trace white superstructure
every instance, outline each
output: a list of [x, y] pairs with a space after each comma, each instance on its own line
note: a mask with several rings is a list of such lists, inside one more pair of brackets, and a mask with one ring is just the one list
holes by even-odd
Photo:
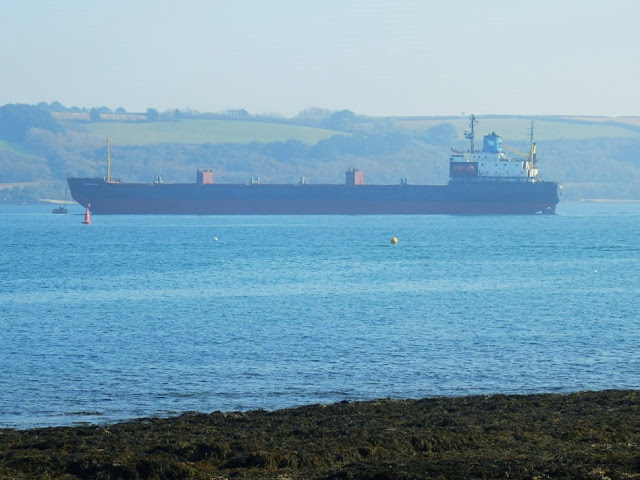
[[533, 121], [531, 127], [531, 145], [529, 154], [517, 152], [520, 156], [511, 159], [503, 150], [501, 137], [493, 132], [483, 137], [483, 147], [481, 151], [476, 151], [474, 147], [474, 135], [475, 118], [472, 114], [470, 128], [465, 133], [465, 138], [470, 139], [470, 148], [468, 152], [453, 149], [450, 158], [450, 178], [454, 181], [478, 181], [482, 180], [503, 181], [523, 181], [532, 182], [538, 180], [538, 170], [535, 165], [536, 155], [536, 146], [533, 140]]

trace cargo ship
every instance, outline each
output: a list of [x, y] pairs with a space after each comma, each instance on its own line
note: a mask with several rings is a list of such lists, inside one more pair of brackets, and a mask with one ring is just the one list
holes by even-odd
[[254, 178], [243, 184], [216, 183], [213, 170], [197, 170], [195, 183], [165, 183], [158, 177], [151, 183], [126, 183], [111, 178], [111, 157], [108, 139], [107, 144], [107, 176], [98, 178], [67, 178], [72, 198], [96, 214], [212, 214], [216, 215], [333, 214], [553, 214], [559, 199], [557, 182], [540, 180], [536, 163], [536, 145], [533, 139], [533, 122], [530, 133], [530, 152], [510, 158], [503, 150], [501, 137], [493, 133], [484, 136], [481, 150], [476, 150], [474, 143], [476, 118], [471, 116], [470, 126], [463, 134], [471, 143], [467, 151], [452, 148], [449, 160], [450, 181], [442, 185], [411, 185], [404, 179], [395, 185], [369, 185], [364, 183], [364, 171], [350, 167], [346, 172], [344, 184], [312, 184], [303, 180], [293, 184], [265, 184]]

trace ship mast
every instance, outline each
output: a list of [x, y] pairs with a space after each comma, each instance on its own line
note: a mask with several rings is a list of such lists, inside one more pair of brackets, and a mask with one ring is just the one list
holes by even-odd
[[530, 165], [532, 169], [535, 168], [536, 150], [536, 144], [534, 141], [534, 121], [531, 121], [530, 132], [530, 148], [529, 157]]
[[465, 129], [464, 135], [466, 139], [470, 140], [470, 153], [474, 153], [475, 152], [474, 147], [474, 128], [477, 123], [475, 115], [472, 114], [470, 118], [470, 124], [469, 129]]
[[106, 141], [107, 145], [107, 152], [106, 156], [107, 166], [107, 171], [106, 182], [110, 183], [111, 181], [111, 157], [110, 150], [111, 138], [107, 137]]

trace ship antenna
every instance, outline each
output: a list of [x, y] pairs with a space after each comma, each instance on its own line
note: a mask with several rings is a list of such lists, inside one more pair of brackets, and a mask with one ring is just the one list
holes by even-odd
[[109, 184], [111, 181], [111, 157], [110, 150], [111, 138], [107, 137], [106, 141], [107, 145], [107, 153], [106, 157], [107, 165], [107, 176], [106, 180]]
[[475, 115], [472, 114], [470, 118], [470, 124], [469, 129], [465, 130], [464, 135], [466, 139], [470, 140], [470, 153], [474, 153], [474, 128], [477, 123]]

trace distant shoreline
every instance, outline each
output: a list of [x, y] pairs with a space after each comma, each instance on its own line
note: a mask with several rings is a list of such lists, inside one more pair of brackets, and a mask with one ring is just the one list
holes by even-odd
[[597, 198], [591, 199], [580, 199], [575, 201], [587, 203], [640, 203], [640, 199], [617, 199]]
[[[26, 206], [47, 205], [58, 205], [62, 204], [70, 206], [73, 205], [77, 205], [81, 207], [81, 205], [74, 201], [70, 200], [55, 199], [43, 198], [36, 201], [26, 203], [24, 202], [4, 202], [0, 201], [0, 205]], [[561, 200], [559, 204], [560, 206], [564, 203], [574, 202], [579, 203], [640, 203], [640, 199], [626, 199], [604, 198], [584, 198], [580, 199], [569, 199]]]

